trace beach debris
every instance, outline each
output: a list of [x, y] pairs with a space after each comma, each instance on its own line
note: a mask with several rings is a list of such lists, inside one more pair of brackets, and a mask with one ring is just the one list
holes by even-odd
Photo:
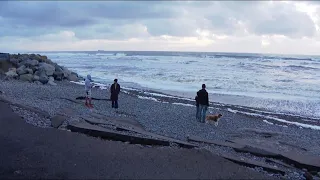
[[78, 132], [90, 135], [96, 137], [100, 137], [104, 139], [119, 141], [126, 142], [130, 142], [131, 144], [156, 145], [165, 146], [169, 146], [173, 143], [177, 144], [181, 147], [189, 148], [193, 148], [197, 146], [196, 145], [186, 142], [159, 135], [151, 133], [144, 131], [140, 131], [138, 130], [131, 133], [126, 133], [120, 132], [102, 127], [97, 125], [90, 124], [86, 122], [80, 122], [78, 123], [72, 123], [67, 126], [67, 128], [74, 132]]
[[283, 175], [286, 173], [285, 171], [277, 167], [270, 165], [266, 163], [254, 160], [252, 160], [245, 158], [240, 158], [231, 154], [225, 153], [221, 155], [224, 158], [241, 165], [245, 165], [246, 166], [255, 168], [256, 167], [260, 167], [264, 170], [275, 173], [279, 173]]
[[320, 157], [310, 154], [306, 152], [296, 150], [289, 148], [291, 149], [287, 151], [281, 150], [281, 151], [275, 147], [275, 144], [270, 143], [266, 141], [261, 141], [260, 139], [260, 144], [254, 144], [248, 139], [237, 139], [230, 141], [232, 142], [244, 145], [251, 148], [246, 148], [238, 149], [238, 151], [251, 153], [251, 154], [264, 157], [267, 152], [271, 156], [273, 155], [274, 158], [280, 159], [287, 163], [294, 164], [295, 167], [302, 169], [304, 168], [310, 170], [316, 170], [316, 171], [320, 170]]
[[51, 118], [51, 123], [52, 127], [57, 128], [59, 128], [67, 118], [66, 116], [62, 115], [57, 115]]
[[203, 143], [212, 144], [220, 146], [223, 146], [233, 148], [241, 148], [245, 146], [243, 145], [241, 145], [236, 143], [226, 142], [228, 141], [212, 140], [205, 139], [195, 136], [188, 135], [190, 136], [187, 137], [188, 141], [191, 141]]
[[279, 160], [271, 159], [266, 159], [266, 163], [267, 162], [275, 163], [288, 168], [293, 169], [294, 167], [290, 165]]

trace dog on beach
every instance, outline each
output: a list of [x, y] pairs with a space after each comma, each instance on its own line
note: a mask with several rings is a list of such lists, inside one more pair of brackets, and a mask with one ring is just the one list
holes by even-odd
[[207, 123], [214, 122], [214, 125], [217, 126], [218, 126], [218, 123], [220, 119], [222, 116], [222, 114], [217, 114], [215, 115], [207, 115], [206, 117], [206, 121]]

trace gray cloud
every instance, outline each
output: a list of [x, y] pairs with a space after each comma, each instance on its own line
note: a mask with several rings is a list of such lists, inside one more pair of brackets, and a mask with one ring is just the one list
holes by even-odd
[[134, 37], [144, 37], [143, 24], [147, 27], [150, 34], [154, 36], [164, 35], [179, 36], [192, 36], [196, 35], [196, 29], [207, 29], [214, 33], [221, 34], [231, 35], [241, 30], [238, 24], [239, 21], [243, 22], [249, 32], [253, 34], [264, 35], [280, 34], [293, 37], [314, 36], [315, 29], [312, 21], [306, 14], [296, 11], [292, 5], [276, 2], [272, 6], [264, 1], [259, 2], [253, 1], [230, 2], [216, 1], [194, 1], [190, 2], [184, 1], [169, 2], [165, 1], [99, 1], [92, 2], [88, 1], [41, 1], [0, 1], [0, 21], [1, 25], [0, 32], [1, 36], [21, 36], [25, 37], [58, 32], [62, 30], [67, 30], [74, 31], [77, 37], [83, 39], [97, 38], [120, 39]]
[[46, 1], [42, 2], [36, 1], [12, 1], [2, 3], [1, 6], [0, 16], [10, 19], [12, 23], [17, 23], [38, 26], [56, 26], [71, 27], [75, 26], [96, 24], [99, 23], [99, 19], [113, 19], [122, 20], [124, 19], [132, 21], [133, 20], [150, 18], [154, 19], [161, 18], [166, 18], [174, 16], [173, 12], [167, 11], [162, 7], [160, 2], [154, 2], [156, 3], [145, 1], [141, 2], [123, 1], [108, 1], [104, 2], [102, 1], [94, 2], [86, 1], [88, 2], [60, 1], [54, 2]]
[[[286, 35], [294, 38], [298, 38], [306, 36], [307, 37], [312, 37], [316, 32], [314, 23], [310, 17], [306, 14], [302, 12], [297, 11], [293, 5], [289, 4], [281, 4], [280, 3], [271, 5], [263, 11], [259, 8], [259, 12], [256, 12], [257, 15], [261, 15], [248, 21], [248, 24], [252, 32], [259, 35], [275, 35], [273, 34], [282, 35]], [[274, 12], [276, 13], [269, 13]]]

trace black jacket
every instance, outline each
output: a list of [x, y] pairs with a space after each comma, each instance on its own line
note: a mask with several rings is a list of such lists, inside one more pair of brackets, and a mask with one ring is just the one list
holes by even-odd
[[118, 95], [120, 92], [120, 84], [117, 84], [116, 88], [115, 85], [116, 84], [112, 84], [110, 88], [111, 98], [109, 98], [113, 101], [117, 101], [118, 99]]
[[198, 107], [199, 106], [198, 97], [199, 96], [195, 96], [196, 106]]
[[209, 100], [207, 91], [204, 89], [202, 89], [198, 91], [197, 94], [197, 103], [199, 103], [201, 105], [205, 105], [209, 106]]

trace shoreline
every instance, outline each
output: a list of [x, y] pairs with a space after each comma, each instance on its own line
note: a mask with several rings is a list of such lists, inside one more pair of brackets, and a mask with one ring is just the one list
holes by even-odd
[[[231, 104], [227, 104], [218, 102], [209, 102], [210, 104], [209, 111], [207, 111], [212, 113], [212, 109], [222, 109], [220, 107], [227, 108], [229, 112], [233, 113], [237, 113], [249, 116], [250, 117], [256, 117], [263, 118], [266, 123], [283, 126], [294, 125], [305, 128], [309, 128], [315, 130], [320, 130], [320, 118], [310, 117], [294, 114], [278, 112], [274, 112], [264, 109], [244, 106]], [[122, 92], [123, 92], [129, 95], [133, 95], [141, 99], [147, 99], [152, 100], [157, 102], [168, 103], [172, 103], [178, 105], [195, 107], [195, 101], [191, 98], [181, 96], [177, 96], [159, 91], [150, 89], [141, 89], [129, 87], [122, 87]], [[109, 84], [107, 85], [103, 84], [99, 82], [100, 83], [94, 83], [102, 89], [108, 89]], [[71, 82], [82, 86], [84, 82]]]
[[[294, 113], [288, 110], [278, 110], [270, 108], [266, 108], [261, 104], [265, 103], [270, 105], [272, 102], [276, 104], [281, 104], [282, 99], [278, 101], [275, 99], [265, 98], [249, 96], [241, 95], [226, 94], [222, 94], [216, 93], [218, 94], [209, 93], [210, 104], [214, 104], [218, 105], [234, 107], [243, 109], [247, 111], [261, 112], [267, 114], [273, 114], [282, 116], [293, 116], [291, 117], [310, 119], [319, 121], [320, 126], [320, 115], [309, 114], [297, 113], [299, 112]], [[124, 82], [125, 86], [121, 86], [133, 93], [138, 92], [144, 92], [148, 93], [155, 94], [154, 96], [160, 96], [160, 98], [166, 97], [170, 97], [174, 99], [187, 99], [192, 101], [197, 91], [193, 92], [182, 92], [170, 90], [165, 90], [145, 87], [135, 83], [129, 82]], [[96, 83], [102, 86], [110, 86], [112, 83], [112, 81], [105, 82], [100, 80]], [[310, 106], [317, 103], [309, 102]], [[296, 103], [302, 101], [295, 101]], [[303, 107], [303, 104], [300, 105]], [[80, 74], [80, 72], [76, 72]], [[77, 83], [80, 84], [82, 83]]]

